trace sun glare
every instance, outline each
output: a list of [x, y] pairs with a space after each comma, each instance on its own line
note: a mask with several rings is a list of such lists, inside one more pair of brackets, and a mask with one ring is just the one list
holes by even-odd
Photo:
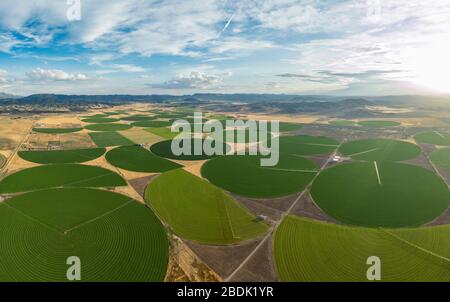
[[449, 75], [450, 67], [450, 36], [441, 37], [441, 36], [432, 43], [409, 50], [405, 52], [405, 66], [409, 71], [411, 75], [411, 81], [418, 86], [431, 90], [438, 93], [450, 93], [450, 79]]

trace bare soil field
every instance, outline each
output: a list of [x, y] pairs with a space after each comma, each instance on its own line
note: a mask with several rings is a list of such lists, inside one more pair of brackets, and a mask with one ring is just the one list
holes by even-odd
[[288, 196], [278, 198], [270, 199], [256, 199], [244, 197], [232, 194], [233, 198], [243, 205], [256, 215], [263, 215], [268, 217], [273, 222], [278, 221], [281, 217], [282, 213], [289, 209], [289, 208], [295, 201], [301, 193], [301, 192]]
[[92, 148], [96, 148], [96, 146], [87, 133], [83, 131], [83, 132], [63, 134], [32, 133], [22, 147], [22, 150], [47, 150], [51, 148], [64, 149], [75, 149]]
[[148, 185], [157, 175], [158, 174], [153, 174], [155, 175], [151, 175], [133, 179], [129, 180], [129, 184], [133, 187], [136, 192], [139, 193], [144, 199], [145, 190]]
[[261, 241], [254, 241], [239, 245], [233, 246], [221, 246], [203, 245], [186, 240], [185, 243], [196, 255], [224, 279], [230, 275], [251, 252], [259, 243]]
[[272, 236], [272, 237], [265, 241], [261, 247], [249, 260], [242, 268], [238, 270], [234, 276], [228, 281], [233, 282], [274, 282], [278, 281], [276, 270], [274, 263]]
[[30, 118], [17, 118], [5, 116], [0, 116], [0, 150], [12, 150], [18, 146], [29, 132], [34, 122], [34, 120]]
[[339, 224], [336, 220], [332, 218], [325, 213], [315, 204], [311, 197], [309, 192], [303, 195], [292, 211], [292, 215], [293, 214], [300, 216], [314, 219], [326, 222]]

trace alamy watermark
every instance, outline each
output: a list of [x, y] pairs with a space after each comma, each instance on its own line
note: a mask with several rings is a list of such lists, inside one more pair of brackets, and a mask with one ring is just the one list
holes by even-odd
[[193, 124], [185, 120], [181, 119], [174, 122], [171, 128], [172, 132], [180, 132], [172, 141], [171, 146], [172, 153], [177, 156], [184, 155], [212, 156], [221, 155], [261, 155], [260, 166], [274, 166], [278, 164], [279, 158], [279, 121], [229, 120], [224, 121], [210, 120], [204, 122], [202, 112], [194, 112]]
[[80, 281], [81, 279], [81, 261], [79, 257], [75, 256], [71, 256], [67, 258], [66, 263], [69, 267], [66, 272], [66, 276], [67, 280], [72, 281]]
[[81, 0], [67, 0], [67, 5], [68, 7], [66, 12], [66, 16], [69, 21], [80, 21], [81, 19], [81, 8], [82, 10], [81, 4]]

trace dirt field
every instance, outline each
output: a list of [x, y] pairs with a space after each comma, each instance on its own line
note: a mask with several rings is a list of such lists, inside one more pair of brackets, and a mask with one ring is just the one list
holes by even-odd
[[34, 122], [33, 118], [14, 118], [6, 116], [0, 116], [0, 150], [12, 150], [19, 145], [30, 130]]
[[234, 246], [219, 246], [203, 245], [189, 241], [184, 241], [189, 248], [203, 261], [224, 279], [229, 276], [250, 253], [254, 248], [258, 245], [259, 241], [254, 241], [240, 245]]

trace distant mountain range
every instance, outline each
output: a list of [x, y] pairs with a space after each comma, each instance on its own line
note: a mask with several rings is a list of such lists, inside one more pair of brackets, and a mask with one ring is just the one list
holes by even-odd
[[12, 99], [17, 98], [17, 96], [10, 94], [0, 92], [0, 100], [3, 99]]
[[137, 102], [147, 103], [174, 104], [179, 104], [192, 107], [199, 106], [209, 110], [218, 111], [251, 112], [302, 113], [331, 114], [335, 116], [356, 118], [377, 116], [377, 112], [369, 108], [369, 106], [377, 106], [438, 108], [448, 106], [450, 107], [450, 97], [401, 96], [360, 97], [354, 98], [320, 95], [261, 94], [232, 94], [200, 93], [189, 95], [176, 96], [172, 95], [72, 95], [50, 94], [35, 94], [24, 97], [17, 97], [6, 94], [0, 92], [0, 105], [38, 105], [54, 107], [83, 107], [93, 105], [116, 105]]

